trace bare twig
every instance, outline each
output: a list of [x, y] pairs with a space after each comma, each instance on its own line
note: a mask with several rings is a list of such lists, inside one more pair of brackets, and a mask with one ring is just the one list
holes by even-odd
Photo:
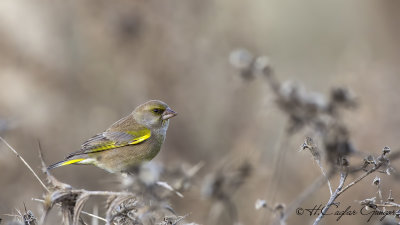
[[157, 185], [166, 189], [174, 193], [178, 196], [182, 198], [184, 197], [183, 194], [178, 191], [177, 191], [171, 186], [166, 182], [161, 181], [157, 181], [156, 183]]
[[274, 182], [269, 182], [269, 186], [268, 186], [267, 190], [269, 190], [269, 196], [268, 198], [270, 202], [275, 202], [276, 194], [279, 188], [279, 186], [281, 182], [283, 170], [284, 162], [287, 151], [288, 150], [283, 148], [285, 142], [286, 143], [287, 143], [288, 135], [286, 131], [286, 126], [282, 126], [281, 130], [278, 137], [274, 147], [274, 152], [273, 157], [274, 155], [273, 166], [273, 176]]
[[[316, 162], [320, 169], [322, 174], [325, 176], [326, 176], [326, 174], [325, 170], [322, 165], [320, 151], [317, 145], [316, 145], [311, 137], [306, 137], [306, 139], [302, 146], [301, 145], [301, 150], [303, 150], [308, 149], [312, 155], [314, 159], [315, 163]], [[327, 182], [330, 193], [331, 196], [333, 193], [330, 181], [328, 178]]]
[[323, 209], [320, 215], [318, 216], [313, 225], [317, 225], [321, 220], [325, 214], [326, 214], [330, 207], [334, 202], [339, 195], [339, 194], [343, 187], [348, 174], [347, 171], [342, 171], [340, 175], [340, 181], [338, 186], [334, 193], [331, 196], [329, 200]]
[[282, 217], [277, 220], [276, 220], [271, 224], [276, 224], [274, 225], [280, 224], [286, 220], [295, 210], [298, 206], [318, 189], [327, 182], [327, 180], [337, 173], [335, 169], [331, 169], [327, 172], [326, 176], [322, 175], [318, 178], [305, 190], [301, 193], [299, 197], [298, 197], [288, 206], [284, 212]]
[[0, 136], [0, 140], [5, 143], [8, 148], [21, 160], [32, 173], [42, 186], [48, 193], [49, 191], [49, 190], [45, 184], [42, 181], [39, 177], [30, 166], [16, 150], [4, 139]]
[[80, 190], [71, 190], [71, 192], [82, 193], [86, 193], [90, 195], [105, 196], [133, 196], [133, 194], [129, 192], [120, 192], [102, 191], [90, 191], [82, 189], [78, 189]]
[[[94, 225], [99, 225], [99, 221], [97, 217], [99, 216], [97, 216], [98, 214], [98, 205], [95, 205], [93, 208], [93, 213], [92, 215], [96, 216], [94, 217], [92, 216], [91, 224]], [[83, 212], [84, 211], [80, 212], [83, 213]]]
[[106, 222], [107, 222], [107, 220], [101, 217], [94, 214], [83, 211], [81, 211], [81, 213], [92, 217], [103, 221]]
[[375, 165], [370, 169], [343, 188], [344, 183], [346, 178], [348, 174], [348, 172], [347, 167], [344, 173], [342, 171], [339, 185], [335, 192], [331, 196], [328, 202], [316, 220], [315, 219], [314, 225], [317, 225], [333, 203], [337, 197], [339, 197], [342, 193], [350, 188], [359, 182], [372, 173], [376, 171], [383, 165], [388, 165], [389, 160], [386, 158], [386, 154], [390, 152], [389, 148], [385, 147], [381, 156], [379, 156], [378, 161], [378, 162], [373, 164]]
[[369, 175], [374, 172], [378, 169], [384, 164], [380, 162], [379, 163], [374, 166], [374, 167], [367, 171], [359, 177], [350, 183], [346, 186], [340, 191], [338, 192], [338, 196], [342, 194], [345, 191], [351, 187], [356, 184]]
[[382, 204], [376, 204], [377, 207], [393, 207], [400, 208], [400, 204], [392, 202], [385, 202]]

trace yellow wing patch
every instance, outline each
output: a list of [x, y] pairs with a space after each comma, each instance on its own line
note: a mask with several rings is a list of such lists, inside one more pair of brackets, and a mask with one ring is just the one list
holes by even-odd
[[92, 149], [90, 149], [90, 152], [94, 152], [106, 150], [115, 148], [123, 146], [121, 145], [115, 145], [114, 142], [110, 141], [108, 142], [102, 143], [102, 144], [97, 147], [96, 147]]
[[90, 149], [88, 153], [90, 153], [107, 150], [125, 146], [138, 144], [148, 139], [151, 135], [151, 131], [147, 129], [140, 131], [131, 131], [123, 132], [130, 135], [131, 135], [131, 139], [121, 141], [117, 140], [113, 141], [114, 140], [104, 141], [102, 142], [104, 143], [99, 144], [91, 149]]
[[69, 160], [65, 162], [64, 162], [59, 166], [62, 166], [72, 164], [85, 160], [83, 159], [71, 159], [73, 160]]
[[[142, 132], [139, 132], [143, 134], [142, 135], [136, 138], [128, 144], [130, 144], [132, 145], [140, 143], [147, 139], [151, 136], [151, 131], [146, 129]], [[132, 135], [135, 135], [133, 134], [138, 132], [136, 132], [126, 132]]]

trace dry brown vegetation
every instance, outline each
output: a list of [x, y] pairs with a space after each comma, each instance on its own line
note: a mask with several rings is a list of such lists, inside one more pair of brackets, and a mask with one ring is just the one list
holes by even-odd
[[[236, 224], [399, 224], [400, 195], [398, 169], [400, 153], [398, 142], [400, 104], [398, 100], [400, 41], [398, 3], [387, 1], [341, 1], [323, 2], [241, 1], [222, 0], [214, 1], [76, 1], [70, 2], [6, 0], [0, 2], [0, 126], [0, 224], [144, 224], [209, 225]], [[166, 141], [159, 155], [151, 163], [142, 165], [136, 175], [125, 177], [109, 173], [90, 166], [66, 166], [49, 172], [44, 165], [59, 160], [68, 153], [77, 150], [82, 142], [128, 113], [137, 105], [150, 99], [162, 99], [180, 114], [171, 121]], [[349, 206], [357, 215], [332, 215], [322, 216], [321, 212], [344, 211]], [[360, 208], [368, 212], [395, 212], [380, 221], [383, 215], [360, 215]]]

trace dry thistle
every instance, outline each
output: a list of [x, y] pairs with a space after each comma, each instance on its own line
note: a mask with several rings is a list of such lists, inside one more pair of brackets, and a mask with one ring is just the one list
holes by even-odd
[[[320, 165], [322, 171], [324, 172], [320, 162], [321, 155], [324, 155], [330, 166], [329, 173], [329, 177], [340, 170], [340, 180], [339, 185], [333, 194], [331, 190], [331, 197], [323, 210], [327, 210], [333, 203], [337, 197], [369, 175], [375, 172], [379, 172], [390, 174], [395, 170], [390, 165], [389, 155], [390, 151], [389, 147], [384, 148], [381, 155], [376, 158], [369, 156], [365, 159], [360, 169], [352, 171], [357, 172], [363, 170], [363, 174], [345, 186], [345, 182], [349, 171], [349, 162], [346, 158], [358, 150], [351, 143], [349, 130], [346, 125], [341, 119], [340, 114], [341, 109], [349, 109], [357, 107], [357, 100], [352, 92], [348, 89], [341, 87], [332, 88], [329, 99], [325, 99], [322, 95], [308, 91], [301, 85], [295, 82], [279, 82], [275, 77], [271, 66], [268, 60], [261, 60], [266, 57], [261, 57], [254, 56], [248, 51], [242, 50], [231, 53], [231, 58], [235, 54], [245, 56], [246, 63], [241, 63], [240, 67], [231, 60], [232, 64], [248, 77], [255, 78], [255, 74], [261, 71], [264, 75], [268, 84], [273, 92], [277, 106], [286, 114], [289, 122], [288, 133], [291, 134], [298, 131], [304, 127], [310, 128], [317, 136], [321, 138], [323, 145], [318, 149], [311, 138], [307, 138], [302, 146], [302, 150], [307, 149], [311, 152], [315, 161]], [[293, 203], [298, 204], [305, 199], [313, 192], [308, 189]], [[276, 223], [284, 223], [289, 213], [293, 212], [294, 207], [290, 206], [284, 216]], [[378, 192], [382, 201], [380, 186], [381, 182], [380, 178], [376, 177], [372, 183], [378, 187]], [[324, 183], [316, 179], [315, 186], [311, 185], [314, 190]], [[324, 215], [322, 214], [315, 220], [314, 224], [318, 224]], [[373, 204], [370, 201], [363, 204]], [[261, 201], [257, 206], [262, 207]], [[395, 159], [399, 157], [397, 152]], [[279, 173], [278, 169], [275, 173]]]
[[232, 223], [237, 222], [237, 209], [232, 199], [235, 192], [239, 189], [246, 179], [250, 176], [252, 168], [250, 164], [245, 161], [238, 165], [232, 166], [223, 165], [226, 167], [221, 168], [215, 172], [208, 174], [205, 178], [203, 182], [202, 191], [203, 196], [212, 200], [213, 202], [210, 212], [209, 224], [215, 224], [220, 223], [219, 221], [223, 216], [223, 214], [227, 214], [226, 217], [229, 222], [225, 221], [223, 223]]
[[364, 206], [374, 209], [378, 208], [377, 207], [376, 202], [376, 197], [372, 197], [374, 198], [368, 198], [361, 201], [359, 203]]
[[301, 150], [303, 150], [308, 149], [314, 158], [315, 161], [319, 164], [320, 164], [320, 161], [321, 157], [320, 152], [318, 148], [315, 144], [311, 137], [306, 137], [305, 141], [304, 142], [301, 146]]
[[376, 176], [373, 181], [373, 184], [377, 186], [381, 185], [380, 184], [381, 179], [377, 176]]

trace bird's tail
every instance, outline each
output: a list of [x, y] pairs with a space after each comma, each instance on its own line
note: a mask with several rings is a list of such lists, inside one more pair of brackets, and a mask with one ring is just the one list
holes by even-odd
[[85, 159], [66, 159], [64, 160], [51, 165], [47, 168], [49, 170], [59, 167], [71, 164], [74, 164], [79, 162]]

